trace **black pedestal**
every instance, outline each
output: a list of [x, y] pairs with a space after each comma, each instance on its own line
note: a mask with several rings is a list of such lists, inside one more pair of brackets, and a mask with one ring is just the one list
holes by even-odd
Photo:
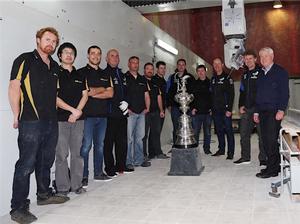
[[199, 149], [198, 148], [180, 149], [176, 148], [172, 148], [171, 166], [168, 175], [173, 176], [199, 176], [202, 171], [203, 171], [204, 167], [202, 164], [200, 156]]

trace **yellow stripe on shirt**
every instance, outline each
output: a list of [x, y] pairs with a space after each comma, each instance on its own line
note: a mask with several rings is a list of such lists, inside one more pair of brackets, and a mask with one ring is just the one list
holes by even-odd
[[20, 66], [16, 77], [17, 80], [21, 80], [23, 71], [24, 69], [24, 67], [25, 59]]
[[28, 71], [26, 78], [25, 77], [24, 83], [27, 95], [32, 106], [35, 112], [38, 119], [39, 119], [39, 116], [36, 108], [35, 105], [32, 94], [31, 89], [30, 80], [30, 76]]

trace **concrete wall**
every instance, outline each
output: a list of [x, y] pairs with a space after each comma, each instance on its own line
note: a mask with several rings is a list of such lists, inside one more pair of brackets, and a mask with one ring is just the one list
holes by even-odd
[[[188, 65], [192, 65], [187, 69], [192, 70], [196, 63], [204, 63], [204, 61], [200, 58], [142, 16], [134, 9], [130, 8], [120, 1], [32, 1], [0, 1], [0, 75], [2, 81], [0, 85], [0, 181], [0, 216], [8, 213], [10, 204], [12, 180], [15, 163], [18, 157], [18, 150], [16, 141], [18, 132], [12, 128], [12, 115], [9, 105], [7, 95], [7, 90], [9, 82], [9, 76], [13, 60], [20, 54], [24, 52], [31, 51], [35, 48], [35, 33], [39, 28], [47, 26], [52, 26], [57, 28], [61, 37], [61, 42], [68, 41], [74, 43], [78, 51], [78, 55], [75, 65], [78, 68], [86, 65], [86, 51], [89, 46], [93, 44], [99, 45], [102, 49], [104, 53], [111, 48], [116, 48], [120, 50], [120, 55], [121, 61], [120, 66], [125, 72], [127, 69], [127, 60], [130, 56], [135, 55], [139, 56], [141, 60], [140, 73], [145, 62], [152, 61], [153, 53], [153, 43], [155, 38], [159, 38], [168, 43], [176, 47], [179, 51], [179, 55], [175, 56], [160, 49], [155, 48], [157, 59], [167, 61], [168, 73], [173, 72], [176, 64], [176, 60], [180, 57], [187, 58]], [[34, 175], [32, 175], [30, 198], [35, 202], [35, 192], [36, 188], [35, 184]], [[171, 127], [168, 119], [162, 139], [167, 139], [171, 137], [169, 128]], [[101, 67], [105, 67], [105, 53], [102, 59]]]

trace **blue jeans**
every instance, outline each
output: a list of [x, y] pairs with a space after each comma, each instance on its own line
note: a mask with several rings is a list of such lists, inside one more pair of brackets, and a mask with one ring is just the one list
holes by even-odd
[[129, 115], [128, 120], [127, 131], [128, 139], [128, 143], [127, 156], [126, 165], [136, 165], [138, 166], [142, 164], [144, 160], [143, 147], [143, 139], [145, 135], [145, 114], [143, 113], [138, 114], [132, 113], [134, 114]]
[[91, 149], [93, 142], [94, 154], [94, 159], [93, 157], [94, 165], [94, 176], [97, 176], [103, 173], [103, 155], [104, 141], [107, 123], [107, 118], [103, 117], [89, 117], [85, 119], [84, 126], [84, 132], [83, 141], [81, 149], [81, 156], [83, 157], [84, 161], [83, 177], [85, 178], [88, 177], [89, 173], [88, 167], [89, 159], [89, 153]]
[[15, 165], [15, 169], [13, 181], [13, 190], [11, 204], [12, 211], [24, 207], [28, 201], [27, 197], [28, 197], [30, 185], [30, 175], [35, 171], [37, 186], [37, 195], [38, 199], [47, 198], [50, 192], [52, 192], [51, 188], [49, 188], [50, 182], [50, 170], [53, 164], [55, 157], [55, 149], [58, 137], [58, 125], [57, 121], [44, 121], [39, 120], [35, 121], [20, 121], [18, 130], [19, 130], [18, 140], [19, 154], [19, 158]]
[[210, 151], [211, 133], [211, 115], [209, 114], [197, 114], [193, 116], [192, 117], [192, 123], [195, 135], [195, 138], [197, 142], [198, 145], [199, 143], [199, 137], [202, 126], [203, 124], [204, 138], [203, 142], [204, 142], [203, 146], [204, 152], [208, 152]]
[[218, 139], [219, 147], [219, 151], [222, 153], [226, 152], [225, 151], [225, 132], [227, 137], [228, 149], [227, 154], [228, 156], [232, 156], [234, 155], [235, 145], [234, 135], [232, 125], [232, 117], [228, 117], [225, 115], [225, 111], [214, 111], [213, 116]]

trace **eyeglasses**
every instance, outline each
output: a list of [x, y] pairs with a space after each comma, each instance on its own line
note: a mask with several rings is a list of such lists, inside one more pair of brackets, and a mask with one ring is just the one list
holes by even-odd
[[73, 51], [62, 51], [62, 54], [74, 56], [75, 55]]

